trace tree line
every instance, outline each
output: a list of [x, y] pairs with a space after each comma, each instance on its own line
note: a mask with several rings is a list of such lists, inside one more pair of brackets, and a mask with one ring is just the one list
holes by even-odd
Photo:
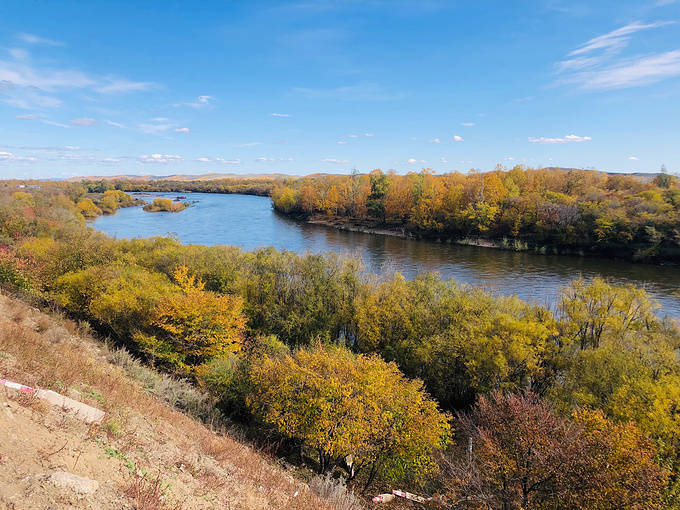
[[47, 300], [120, 342], [158, 368], [191, 379], [212, 394], [216, 405], [256, 436], [280, 438], [281, 452], [321, 472], [334, 472], [360, 489], [396, 482], [437, 495], [433, 503], [448, 508], [588, 508], [680, 508], [678, 469], [680, 465], [680, 364], [677, 355], [680, 338], [677, 322], [658, 317], [658, 307], [641, 288], [612, 285], [600, 279], [574, 281], [563, 290], [555, 311], [511, 297], [501, 297], [427, 273], [408, 281], [398, 274], [381, 277], [364, 273], [360, 260], [336, 255], [303, 255], [266, 248], [248, 252], [229, 246], [185, 246], [171, 238], [115, 240], [86, 226], [79, 204], [87, 189], [74, 183], [45, 183], [40, 190], [19, 193], [10, 182], [0, 193], [0, 282]]
[[596, 253], [644, 261], [680, 261], [680, 185], [676, 177], [663, 172], [648, 180], [638, 176], [581, 170], [533, 169], [518, 166], [509, 170], [500, 167], [490, 172], [449, 173], [436, 176], [430, 169], [404, 175], [376, 170], [368, 174], [312, 176], [277, 185], [272, 191], [273, 206], [282, 213], [332, 221], [337, 224], [353, 224], [385, 227], [420, 237], [473, 241], [480, 239], [495, 241], [498, 246], [518, 250], [532, 249], [550, 253]]

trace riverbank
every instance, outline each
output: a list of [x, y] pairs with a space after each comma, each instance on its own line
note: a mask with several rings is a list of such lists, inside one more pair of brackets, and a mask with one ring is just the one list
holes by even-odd
[[[319, 225], [343, 231], [394, 237], [405, 239], [422, 240], [444, 243], [517, 252], [531, 252], [541, 255], [567, 255], [571, 256], [621, 260], [638, 263], [653, 265], [675, 266], [679, 263], [674, 260], [639, 260], [632, 257], [621, 256], [599, 252], [595, 252], [561, 246], [543, 245], [532, 245], [528, 242], [520, 239], [504, 238], [498, 240], [472, 237], [456, 238], [447, 237], [426, 232], [415, 233], [403, 227], [378, 226], [376, 222], [362, 221], [364, 222], [348, 221], [344, 218], [331, 218], [320, 216], [307, 216], [299, 215], [294, 217], [298, 220], [313, 225]], [[291, 216], [284, 213], [278, 212], [286, 216]]]

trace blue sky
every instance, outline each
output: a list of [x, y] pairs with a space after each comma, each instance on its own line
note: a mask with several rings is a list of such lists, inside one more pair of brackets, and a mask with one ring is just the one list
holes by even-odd
[[559, 1], [303, 0], [288, 2], [240, 1], [70, 1], [6, 0], [0, 4], [0, 177], [64, 177], [80, 175], [207, 173], [339, 173], [377, 168], [405, 172], [428, 167], [440, 172], [513, 165], [582, 167], [613, 171], [657, 171], [663, 163], [674, 173], [680, 169], [680, 0]]

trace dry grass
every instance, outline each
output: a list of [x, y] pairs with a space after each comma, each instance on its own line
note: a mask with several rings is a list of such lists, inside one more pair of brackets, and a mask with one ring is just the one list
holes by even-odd
[[360, 510], [363, 508], [360, 499], [352, 492], [348, 491], [345, 485], [340, 481], [333, 478], [330, 473], [325, 476], [317, 476], [312, 479], [309, 484], [310, 489], [318, 496], [332, 504], [336, 510]]
[[[348, 506], [332, 490], [329, 494], [335, 501], [325, 500], [250, 446], [237, 441], [223, 429], [216, 431], [163, 402], [168, 402], [208, 422], [219, 423], [220, 417], [212, 412], [206, 397], [186, 383], [158, 374], [143, 366], [126, 352], [110, 348], [87, 334], [87, 328], [59, 317], [51, 318], [24, 304], [0, 294], [0, 375], [31, 386], [51, 389], [71, 396], [76, 389], [82, 400], [107, 412], [104, 425], [92, 431], [92, 437], [100, 441], [106, 455], [118, 461], [132, 472], [130, 483], [121, 489], [140, 509], [166, 509], [169, 501], [187, 501], [184, 508], [284, 508], [294, 510], [326, 509], [353, 510], [359, 506]], [[161, 479], [172, 480], [173, 499], [157, 498]], [[146, 476], [139, 477], [139, 473], [158, 473], [153, 482]]]
[[133, 502], [136, 510], [182, 510], [182, 503], [176, 503], [169, 501], [165, 494], [164, 485], [159, 473], [157, 477], [151, 479], [144, 475], [136, 473], [130, 476], [129, 484], [124, 492], [125, 496]]

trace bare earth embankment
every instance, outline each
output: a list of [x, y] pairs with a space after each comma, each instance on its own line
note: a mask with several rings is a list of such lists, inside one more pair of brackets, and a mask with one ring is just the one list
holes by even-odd
[[126, 353], [109, 347], [90, 336], [87, 329], [57, 315], [46, 315], [22, 302], [0, 293], [0, 376], [29, 386], [51, 389], [107, 412], [101, 424], [88, 425], [74, 416], [35, 397], [0, 387], [0, 508], [25, 509], [95, 508], [100, 509], [201, 509], [206, 508], [243, 509], [326, 509], [339, 508], [319, 498], [302, 482], [292, 477], [272, 460], [226, 433], [219, 434], [166, 403], [174, 400], [185, 404], [193, 398], [200, 407], [200, 395], [187, 384], [181, 384], [140, 365]]

